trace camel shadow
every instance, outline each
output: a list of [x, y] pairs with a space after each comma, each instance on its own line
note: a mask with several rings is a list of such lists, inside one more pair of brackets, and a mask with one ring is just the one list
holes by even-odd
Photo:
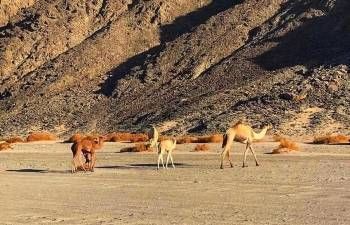
[[[155, 168], [157, 167], [157, 164], [155, 163], [149, 163], [145, 164], [129, 164], [130, 166], [138, 168], [144, 168], [142, 167], [146, 168], [150, 167]], [[184, 168], [189, 168], [193, 167], [192, 165], [183, 163], [174, 163], [175, 167]], [[171, 164], [167, 165], [171, 167]]]
[[9, 169], [5, 171], [10, 172], [27, 173], [51, 173], [62, 174], [71, 173], [71, 170], [55, 170], [39, 169], [31, 169], [28, 168], [24, 169]]
[[30, 169], [26, 168], [28, 169], [10, 169], [5, 171], [10, 172], [14, 172], [29, 173], [41, 173], [46, 172], [49, 170], [39, 169]]
[[350, 143], [332, 143], [328, 144], [320, 143], [306, 142], [304, 142], [304, 144], [313, 145], [324, 145], [328, 146], [326, 145], [330, 146], [345, 145], [350, 145]]
[[[149, 170], [153, 170], [157, 168], [157, 164], [155, 163], [146, 163], [144, 164], [136, 164], [118, 165], [114, 165], [98, 166], [95, 168], [106, 169], [130, 169]], [[175, 167], [178, 168], [189, 168], [193, 167], [193, 165], [182, 163], [174, 163]], [[173, 168], [172, 167], [169, 163], [169, 168]]]

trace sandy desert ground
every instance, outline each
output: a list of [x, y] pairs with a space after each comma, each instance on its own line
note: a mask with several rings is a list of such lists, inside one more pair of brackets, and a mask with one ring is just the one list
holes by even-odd
[[178, 168], [155, 171], [156, 153], [119, 153], [120, 148], [131, 144], [107, 143], [102, 151], [98, 153], [97, 166], [95, 172], [71, 174], [69, 170], [71, 158], [70, 144], [48, 143], [16, 144], [14, 150], [0, 152], [0, 224], [328, 224], [350, 224], [350, 145], [329, 146], [301, 144], [302, 152], [289, 154], [277, 155], [266, 154], [278, 144], [270, 142], [256, 143], [255, 148], [261, 163], [261, 167], [256, 167], [251, 155], [249, 155], [249, 168], [241, 168], [243, 145], [236, 143], [233, 154], [234, 168], [219, 169], [220, 144], [210, 144], [211, 151], [201, 153], [191, 152], [195, 144], [178, 145], [173, 157]]

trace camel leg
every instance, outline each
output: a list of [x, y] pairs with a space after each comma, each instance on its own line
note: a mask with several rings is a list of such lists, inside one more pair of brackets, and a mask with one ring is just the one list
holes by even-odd
[[172, 155], [170, 153], [171, 164], [172, 162], [172, 167], [175, 168], [175, 164], [174, 166]]
[[71, 150], [73, 151], [72, 166], [71, 172], [74, 173], [77, 171], [77, 164], [78, 166], [77, 159], [77, 152], [78, 152], [80, 151], [75, 151]]
[[165, 153], [162, 153], [161, 156], [161, 161], [163, 169], [165, 168], [164, 164], [163, 155]]
[[75, 162], [75, 152], [72, 150], [73, 155], [71, 169], [71, 173], [75, 173], [76, 169]]
[[91, 172], [93, 161], [92, 162], [93, 159], [93, 155], [90, 153], [87, 154], [88, 160], [88, 168]]
[[220, 168], [223, 169], [223, 163], [226, 156], [227, 154], [230, 162], [231, 168], [232, 166], [233, 168], [232, 162], [230, 161], [229, 152], [230, 149], [232, 145], [234, 140], [235, 134], [228, 134], [227, 138], [226, 143], [223, 147], [224, 148], [221, 154], [221, 164]]
[[243, 168], [248, 166], [246, 164], [246, 159], [247, 153], [249, 149], [249, 145], [247, 142], [246, 148], [244, 153], [243, 166], [242, 165]]
[[225, 146], [225, 148], [221, 154], [221, 164], [220, 169], [223, 169], [224, 168], [223, 165], [224, 160], [227, 153], [227, 149]]
[[157, 170], [159, 170], [159, 166], [161, 158], [161, 154], [158, 154], [158, 161], [157, 166]]
[[78, 161], [81, 167], [82, 167], [85, 172], [86, 172], [86, 170], [81, 160], [80, 155], [77, 155], [73, 157], [72, 164], [72, 173], [75, 173], [77, 169]]
[[168, 164], [170, 157], [170, 152], [167, 153], [166, 166], [166, 170], [168, 168]]
[[230, 156], [230, 151], [227, 151], [227, 157], [229, 161], [231, 169], [233, 166]]
[[256, 166], [260, 166], [259, 165], [255, 152], [252, 147], [251, 144], [249, 147], [254, 157], [256, 164]]
[[72, 162], [72, 166], [71, 173], [75, 173], [76, 171], [76, 166], [74, 158], [73, 158]]
[[83, 153], [83, 155], [85, 159], [84, 167], [84, 169], [86, 165], [89, 170], [90, 168], [90, 162], [88, 153]]
[[86, 172], [85, 166], [84, 165], [81, 159], [81, 155], [78, 155], [79, 162], [81, 167], [82, 167], [85, 172]]
[[93, 172], [93, 165], [94, 155], [93, 157], [92, 153], [88, 153], [90, 154], [89, 162], [88, 166], [89, 170]]
[[96, 161], [96, 154], [94, 153], [92, 154], [91, 155], [91, 167], [90, 168], [91, 172], [94, 172], [94, 169]]

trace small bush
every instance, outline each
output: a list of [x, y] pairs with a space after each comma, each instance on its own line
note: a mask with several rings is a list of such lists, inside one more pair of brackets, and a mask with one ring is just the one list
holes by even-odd
[[286, 138], [281, 138], [279, 142], [280, 142], [279, 146], [275, 149], [272, 151], [272, 155], [273, 154], [287, 153], [293, 151], [298, 151], [299, 149], [298, 145], [294, 142]]
[[2, 142], [4, 143], [0, 143], [0, 151], [11, 149], [13, 149], [13, 148], [10, 143], [6, 142]]
[[349, 143], [350, 141], [350, 137], [345, 135], [327, 135], [325, 136], [315, 137], [313, 141], [313, 144], [340, 144]]
[[120, 150], [120, 152], [146, 152], [151, 151], [153, 150], [149, 147], [150, 146], [142, 143], [136, 143], [135, 146], [131, 147], [127, 147]]
[[31, 132], [27, 138], [27, 142], [38, 141], [51, 141], [59, 139], [54, 135], [48, 132], [32, 132], [32, 134]]
[[[170, 136], [159, 136], [158, 141], [159, 142], [165, 140], [170, 140], [173, 138]], [[177, 142], [178, 144], [178, 140], [177, 138]]]
[[21, 137], [15, 136], [16, 137], [11, 137], [5, 140], [7, 143], [21, 143], [25, 142]]
[[284, 137], [280, 135], [275, 135], [274, 137], [273, 135], [273, 140], [276, 142], [280, 142], [283, 138], [284, 140]]
[[196, 137], [186, 136], [181, 137], [177, 138], [177, 144], [181, 144], [194, 143], [198, 143], [198, 138]]
[[134, 143], [139, 142], [145, 142], [149, 139], [147, 134], [141, 133], [127, 133], [120, 132], [118, 133], [110, 133], [106, 135], [106, 142], [130, 142]]
[[209, 146], [205, 144], [197, 144], [194, 149], [195, 152], [198, 152], [209, 151]]
[[185, 136], [177, 138], [177, 142], [178, 144], [195, 143], [219, 143], [223, 141], [223, 136], [220, 134], [213, 134], [215, 135], [205, 136], [196, 136], [198, 137], [190, 136]]
[[198, 142], [196, 143], [221, 143], [223, 140], [223, 135], [219, 134], [212, 134], [214, 135], [206, 136], [198, 137]]

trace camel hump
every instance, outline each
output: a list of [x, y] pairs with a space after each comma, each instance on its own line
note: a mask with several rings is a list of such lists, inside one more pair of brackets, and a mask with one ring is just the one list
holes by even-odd
[[227, 142], [227, 134], [225, 134], [223, 135], [223, 139], [222, 148], [224, 148], [226, 146]]
[[243, 124], [243, 122], [244, 121], [240, 120], [234, 124], [233, 127], [236, 127]]

